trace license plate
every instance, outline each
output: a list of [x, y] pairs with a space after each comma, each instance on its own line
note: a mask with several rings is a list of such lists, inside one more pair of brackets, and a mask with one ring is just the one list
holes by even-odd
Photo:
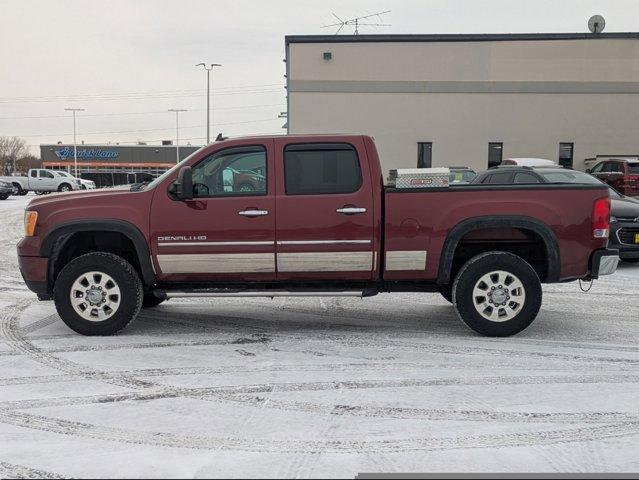
[[639, 244], [639, 233], [636, 233], [634, 236], [634, 240], [635, 244]]

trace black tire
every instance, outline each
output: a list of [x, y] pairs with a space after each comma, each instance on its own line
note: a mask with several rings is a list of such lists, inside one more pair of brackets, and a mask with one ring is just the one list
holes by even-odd
[[621, 258], [621, 261], [628, 263], [639, 263], [639, 258]]
[[13, 189], [13, 195], [23, 195], [23, 191], [19, 183], [12, 183]]
[[167, 299], [157, 297], [157, 296], [152, 293], [146, 293], [143, 297], [142, 308], [144, 309], [148, 308], [152, 308], [164, 302]]
[[[54, 299], [57, 311], [61, 318], [67, 326], [79, 334], [91, 336], [103, 336], [115, 334], [126, 327], [138, 314], [142, 306], [143, 292], [142, 284], [136, 271], [126, 260], [114, 254], [98, 252], [83, 255], [74, 259], [65, 266], [57, 277], [54, 288]], [[118, 306], [110, 317], [101, 321], [92, 321], [84, 318], [77, 313], [71, 302], [71, 294], [73, 285], [82, 274], [95, 271], [111, 276], [120, 292]]]
[[[492, 251], [478, 255], [469, 260], [460, 270], [453, 284], [453, 303], [460, 319], [470, 328], [476, 332], [486, 336], [495, 337], [505, 337], [514, 335], [526, 329], [535, 319], [540, 309], [542, 300], [542, 291], [540, 279], [530, 264], [518, 256], [507, 252]], [[488, 303], [494, 300], [492, 288], [485, 283], [480, 283], [480, 279], [495, 271], [505, 271], [509, 276], [506, 281], [511, 283], [502, 282], [506, 288], [495, 287], [504, 303], [499, 303], [496, 309]], [[525, 297], [519, 304], [516, 298], [511, 299], [511, 295], [521, 294], [521, 288], [517, 291], [508, 289], [508, 285], [515, 285], [512, 278], [520, 280]], [[490, 295], [474, 297], [474, 290], [477, 285], [481, 290], [485, 286]], [[488, 306], [480, 312], [481, 308], [475, 306], [476, 301], [481, 301], [483, 297], [483, 304]], [[503, 319], [489, 320], [484, 315], [494, 314]], [[494, 283], [496, 277], [490, 277]], [[509, 314], [513, 316], [508, 319]]]
[[448, 302], [452, 304], [453, 303], [452, 296], [452, 285], [444, 285], [440, 287], [440, 292], [439, 292], [444, 299]]
[[59, 185], [58, 190], [60, 192], [67, 192], [72, 191], [72, 187], [71, 185], [67, 183], [62, 183], [64, 184]]
[[2, 193], [4, 194], [0, 194], [0, 200], [6, 200], [9, 196], [9, 194], [7, 193]]
[[19, 190], [21, 191], [17, 194], [21, 196], [26, 196], [28, 194], [28, 190]]

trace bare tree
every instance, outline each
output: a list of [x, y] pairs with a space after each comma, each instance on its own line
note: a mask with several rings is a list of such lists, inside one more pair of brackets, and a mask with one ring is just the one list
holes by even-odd
[[28, 154], [17, 159], [17, 170], [20, 172], [27, 172], [29, 169], [40, 168], [42, 167], [42, 162], [41, 158], [35, 156], [30, 154]]
[[29, 156], [29, 153], [26, 141], [18, 137], [0, 137], [0, 172], [4, 175], [9, 175], [15, 173], [19, 165], [19, 159]]

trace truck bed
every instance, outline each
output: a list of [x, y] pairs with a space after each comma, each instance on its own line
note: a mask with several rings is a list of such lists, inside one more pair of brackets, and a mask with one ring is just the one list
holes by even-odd
[[[548, 254], [557, 256], [557, 265], [561, 265], [557, 272], [550, 272], [546, 281], [564, 281], [583, 277], [587, 272], [589, 256], [593, 250], [606, 247], [607, 239], [596, 239], [592, 237], [591, 226], [593, 203], [597, 199], [608, 195], [606, 185], [542, 184], [538, 185], [466, 185], [441, 188], [420, 188], [400, 189], [389, 187], [384, 188], [385, 242], [384, 248], [386, 252], [415, 252], [414, 259], [425, 254], [426, 260], [425, 269], [412, 271], [389, 269], [384, 269], [384, 278], [388, 280], [405, 280], [408, 274], [415, 280], [436, 280], [440, 274], [440, 262], [448, 253], [445, 242], [451, 238], [450, 232], [462, 242], [501, 242], [512, 239], [523, 243], [533, 240], [529, 231], [538, 232], [543, 224], [550, 230], [556, 243], [556, 247], [547, 247]], [[505, 218], [519, 220], [517, 229], [501, 227]], [[465, 233], [472, 228], [473, 233]]]

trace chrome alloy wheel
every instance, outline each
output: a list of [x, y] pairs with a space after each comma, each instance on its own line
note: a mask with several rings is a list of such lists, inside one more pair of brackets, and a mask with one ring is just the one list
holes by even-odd
[[78, 277], [73, 284], [70, 293], [70, 297], [71, 303], [76, 313], [84, 319], [93, 322], [99, 322], [104, 321], [112, 317], [119, 308], [121, 300], [121, 295], [119, 287], [112, 277], [102, 272], [94, 271], [83, 273]]
[[521, 311], [525, 303], [526, 297], [525, 289], [519, 278], [511, 273], [504, 271], [493, 271], [482, 276], [477, 282], [473, 290], [473, 304], [480, 315], [489, 321], [498, 322], [504, 322], [512, 319]]

